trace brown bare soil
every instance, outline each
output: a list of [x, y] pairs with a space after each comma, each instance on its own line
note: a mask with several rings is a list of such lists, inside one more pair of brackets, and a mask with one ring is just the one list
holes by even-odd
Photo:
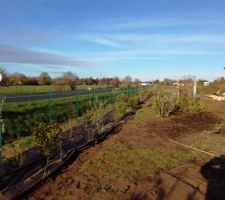
[[172, 118], [168, 118], [160, 119], [162, 118], [157, 118], [147, 121], [135, 120], [131, 120], [125, 124], [123, 128], [118, 135], [115, 136], [118, 140], [120, 142], [124, 145], [138, 146], [139, 145], [149, 147], [161, 146], [164, 145], [164, 148], [169, 145], [167, 139], [172, 138], [181, 137], [190, 134], [198, 133], [209, 129], [214, 124], [221, 122], [221, 119], [217, 117], [217, 116], [207, 112], [203, 112], [199, 113], [190, 113], [182, 114], [178, 116]]
[[27, 198], [30, 200], [39, 200], [44, 199], [48, 200], [75, 199], [119, 199], [146, 200], [144, 199], [159, 200], [167, 199], [174, 200], [180, 200], [185, 199], [189, 200], [196, 199], [207, 199], [207, 191], [208, 183], [205, 177], [200, 173], [201, 167], [205, 162], [201, 159], [193, 159], [171, 169], [166, 168], [161, 170], [155, 175], [143, 176], [137, 181], [129, 181], [118, 176], [116, 180], [112, 181], [97, 171], [91, 176], [87, 176], [82, 170], [83, 164], [105, 150], [110, 142], [113, 141], [118, 144], [129, 149], [136, 148], [141, 146], [147, 149], [154, 149], [165, 152], [175, 150], [177, 146], [167, 141], [169, 138], [178, 139], [191, 134], [197, 134], [202, 131], [210, 129], [212, 125], [222, 120], [210, 113], [204, 112], [193, 114], [184, 114], [170, 118], [149, 118], [145, 116], [148, 112], [149, 106], [145, 105], [139, 112], [140, 118], [135, 116], [125, 124], [117, 134], [111, 136], [104, 142], [82, 152], [75, 161], [54, 178], [49, 179]]

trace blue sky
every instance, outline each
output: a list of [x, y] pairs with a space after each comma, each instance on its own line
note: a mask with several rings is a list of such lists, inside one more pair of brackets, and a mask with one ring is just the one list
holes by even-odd
[[66, 71], [72, 71], [82, 77], [91, 76], [95, 77], [104, 76], [116, 76], [123, 77], [127, 75], [144, 80], [161, 79], [165, 77], [174, 78], [182, 78], [182, 76], [190, 74], [198, 77], [212, 80], [217, 77], [224, 75], [225, 57], [225, 0], [99, 0], [0, 0], [0, 66], [6, 68], [9, 73], [17, 71], [29, 75], [37, 75], [44, 70], [53, 76], [57, 76]]

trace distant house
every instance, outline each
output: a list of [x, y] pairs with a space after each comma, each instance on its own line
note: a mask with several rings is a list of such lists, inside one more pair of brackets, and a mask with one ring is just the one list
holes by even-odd
[[189, 87], [193, 87], [193, 80], [179, 80], [175, 82], [174, 81], [173, 86], [177, 87], [184, 86]]
[[182, 81], [179, 80], [179, 81], [174, 82], [173, 85], [174, 86], [178, 87], [181, 86], [185, 86], [184, 82], [183, 84]]
[[210, 82], [208, 81], [204, 81], [203, 84], [205, 86], [209, 86]]
[[153, 84], [150, 82], [140, 82], [140, 85], [143, 86], [149, 86]]

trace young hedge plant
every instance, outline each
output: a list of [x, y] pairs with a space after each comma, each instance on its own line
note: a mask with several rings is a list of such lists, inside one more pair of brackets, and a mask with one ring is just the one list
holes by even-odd
[[201, 106], [198, 99], [192, 98], [193, 97], [188, 97], [184, 95], [182, 96], [174, 96], [164, 92], [161, 89], [156, 95], [154, 102], [153, 107], [157, 114], [161, 116], [169, 116], [178, 112], [200, 112], [201, 110]]
[[155, 100], [153, 104], [153, 107], [156, 112], [159, 116], [169, 116], [177, 112], [180, 108], [178, 104], [177, 99], [176, 97], [165, 95], [160, 95], [162, 94], [155, 96]]
[[42, 147], [45, 152], [45, 153], [49, 153], [53, 151], [59, 144], [59, 135], [61, 134], [62, 130], [56, 123], [49, 123], [51, 124], [44, 123], [40, 123], [35, 125], [32, 131], [32, 134], [34, 141], [37, 145]]

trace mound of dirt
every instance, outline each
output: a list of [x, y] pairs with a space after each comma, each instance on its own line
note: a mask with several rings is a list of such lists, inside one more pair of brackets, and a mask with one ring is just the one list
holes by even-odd
[[222, 119], [215, 115], [211, 113], [205, 112], [201, 112], [199, 113], [183, 113], [177, 116], [166, 118], [152, 118], [148, 120], [130, 120], [125, 124], [120, 132], [116, 137], [117, 141], [124, 145], [129, 147], [142, 146], [153, 148], [159, 146], [159, 145], [164, 147], [169, 148], [169, 145], [167, 141], [168, 138], [173, 138], [180, 137], [191, 134], [195, 133], [199, 133], [205, 130], [209, 130], [211, 126], [222, 121]]
[[163, 121], [153, 121], [149, 122], [148, 127], [149, 134], [150, 133], [157, 133], [157, 135], [162, 136], [167, 136], [171, 138], [173, 138], [186, 135], [187, 134], [198, 132], [203, 132], [201, 131], [207, 130], [214, 124], [221, 122], [221, 119], [217, 117], [217, 116], [207, 112], [203, 112], [199, 113], [188, 113], [177, 116], [171, 119], [166, 120], [162, 122]]

